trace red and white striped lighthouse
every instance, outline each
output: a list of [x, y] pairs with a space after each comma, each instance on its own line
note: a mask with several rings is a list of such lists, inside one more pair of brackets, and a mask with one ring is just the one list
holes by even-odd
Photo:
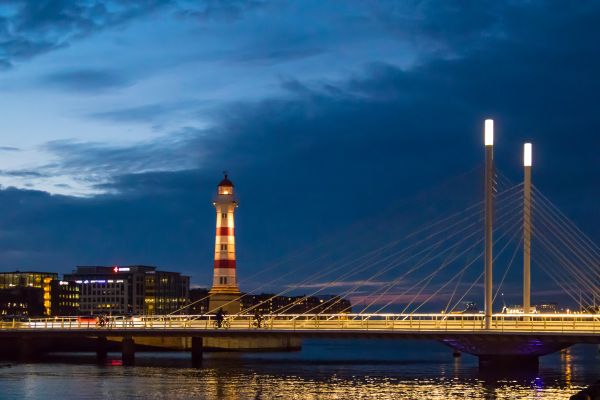
[[220, 307], [229, 314], [239, 312], [240, 308], [239, 299], [240, 293], [237, 282], [236, 273], [236, 256], [234, 224], [234, 216], [235, 210], [238, 204], [237, 199], [234, 194], [234, 185], [228, 178], [227, 172], [217, 188], [217, 194], [213, 202], [216, 212], [216, 230], [214, 260], [214, 270], [213, 283], [210, 293], [210, 299], [209, 310], [216, 312]]

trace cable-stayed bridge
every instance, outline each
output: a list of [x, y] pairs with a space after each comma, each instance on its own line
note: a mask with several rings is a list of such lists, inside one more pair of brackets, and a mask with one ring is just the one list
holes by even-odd
[[[318, 337], [343, 338], [405, 338], [439, 340], [458, 350], [479, 356], [483, 362], [537, 363], [537, 357], [577, 343], [600, 343], [600, 315], [596, 306], [600, 273], [600, 248], [555, 206], [531, 181], [531, 145], [524, 146], [524, 182], [515, 184], [496, 168], [493, 159], [493, 127], [486, 120], [484, 183], [484, 200], [422, 227], [405, 236], [367, 250], [348, 251], [344, 256], [332, 259], [324, 249], [317, 248], [321, 254], [302, 266], [302, 271], [277, 263], [263, 269], [251, 277], [260, 283], [251, 291], [232, 295], [219, 303], [218, 309], [233, 304], [240, 310], [216, 319], [217, 306], [202, 315], [186, 315], [186, 308], [167, 316], [108, 317], [103, 325], [73, 317], [0, 322], [0, 339], [23, 339], [28, 346], [37, 338], [97, 338], [101, 344], [108, 338], [122, 339], [124, 359], [133, 359], [135, 337], [170, 337], [191, 338], [191, 351], [196, 358], [201, 357], [203, 346], [202, 338], [216, 337], [227, 338]], [[293, 312], [302, 299], [264, 312], [266, 300], [244, 307], [244, 297], [292, 278], [303, 271], [304, 278], [287, 286], [273, 297], [289, 295], [295, 290], [313, 288], [306, 298], [334, 289], [343, 289], [339, 296], [333, 296], [300, 313]], [[531, 303], [531, 265], [544, 274], [539, 277], [550, 282], [576, 306], [558, 313], [539, 313]], [[511, 275], [519, 276], [522, 289], [520, 312], [510, 313], [496, 306]], [[460, 310], [462, 303], [483, 290], [484, 308], [482, 313]], [[344, 299], [354, 299], [352, 310], [339, 308]], [[218, 265], [228, 267], [232, 259], [223, 259]], [[274, 278], [268, 279], [274, 270], [278, 272]], [[434, 307], [439, 312], [425, 313]], [[217, 230], [229, 229], [218, 225]]]

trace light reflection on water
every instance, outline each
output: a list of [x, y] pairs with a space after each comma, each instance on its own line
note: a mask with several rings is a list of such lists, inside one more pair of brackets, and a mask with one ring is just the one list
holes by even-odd
[[105, 365], [95, 365], [93, 355], [71, 355], [51, 356], [44, 363], [4, 365], [0, 370], [0, 398], [47, 399], [61, 398], [178, 399], [190, 398], [205, 399], [442, 399], [565, 399], [600, 378], [598, 350], [597, 346], [577, 346], [567, 351], [542, 358], [538, 372], [492, 374], [479, 372], [476, 358], [465, 356], [455, 359], [446, 346], [424, 342], [354, 341], [306, 341], [302, 351], [297, 353], [207, 354], [201, 368], [191, 368], [188, 354], [168, 353], [139, 354], [134, 367], [120, 366], [118, 354], [112, 355]]

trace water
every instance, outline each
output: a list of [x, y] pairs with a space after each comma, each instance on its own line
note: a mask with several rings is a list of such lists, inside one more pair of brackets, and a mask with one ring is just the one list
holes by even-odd
[[565, 399], [600, 378], [600, 359], [597, 346], [585, 345], [575, 346], [566, 351], [541, 358], [539, 371], [534, 373], [484, 374], [479, 372], [476, 358], [466, 355], [455, 360], [447, 346], [432, 342], [348, 340], [344, 341], [306, 340], [302, 351], [293, 353], [207, 354], [201, 368], [192, 368], [188, 353], [138, 353], [135, 367], [121, 366], [119, 354], [110, 354], [105, 365], [96, 365], [94, 356], [86, 354], [48, 356], [42, 363], [19, 364], [3, 361], [0, 370], [0, 399], [58, 399], [67, 398], [92, 399], [393, 399]]

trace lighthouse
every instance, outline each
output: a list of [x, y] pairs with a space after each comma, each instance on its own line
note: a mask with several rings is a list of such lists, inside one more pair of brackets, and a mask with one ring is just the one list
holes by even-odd
[[216, 229], [214, 259], [214, 267], [213, 284], [209, 294], [210, 298], [209, 305], [209, 311], [216, 313], [221, 307], [227, 314], [236, 314], [240, 312], [240, 305], [239, 298], [241, 294], [237, 283], [236, 270], [236, 256], [234, 222], [234, 214], [238, 204], [237, 199], [234, 193], [234, 186], [231, 180], [229, 180], [227, 173], [224, 173], [224, 177], [218, 185], [217, 189], [217, 193], [213, 201], [216, 212]]

